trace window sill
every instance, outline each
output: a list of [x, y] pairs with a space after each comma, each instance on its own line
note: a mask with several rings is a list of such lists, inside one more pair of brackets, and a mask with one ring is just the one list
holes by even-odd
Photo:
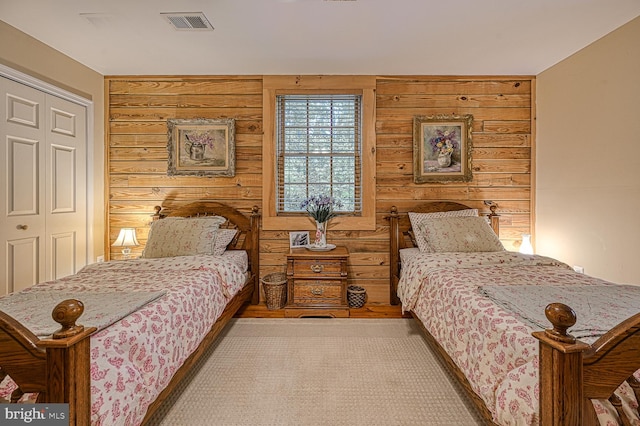
[[[261, 222], [263, 230], [315, 230], [315, 222], [309, 217], [269, 217], [267, 216], [262, 218]], [[371, 217], [337, 217], [331, 220], [329, 224], [329, 230], [376, 230], [375, 215]]]

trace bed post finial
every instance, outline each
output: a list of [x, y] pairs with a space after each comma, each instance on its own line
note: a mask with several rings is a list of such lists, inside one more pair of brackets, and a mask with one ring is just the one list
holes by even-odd
[[55, 339], [63, 339], [78, 334], [84, 330], [84, 326], [76, 324], [77, 319], [81, 316], [84, 311], [84, 306], [82, 302], [76, 299], [66, 299], [56, 305], [52, 312], [52, 318], [62, 326], [58, 331], [54, 332], [52, 337]]
[[496, 213], [498, 205], [492, 201], [484, 201], [485, 205], [489, 206], [490, 212], [487, 216], [489, 220], [491, 226], [495, 233], [498, 237], [500, 236], [499, 231], [499, 225], [500, 219], [499, 221], [500, 215]]
[[163, 215], [160, 213], [162, 209], [162, 207], [160, 206], [154, 206], [154, 210], [155, 212], [152, 216], [152, 221], [155, 221], [160, 219], [164, 217], [166, 215]]
[[545, 315], [554, 327], [552, 329], [548, 329], [544, 332], [551, 338], [564, 343], [575, 343], [575, 337], [567, 333], [567, 330], [575, 324], [577, 320], [577, 316], [571, 307], [561, 303], [551, 303], [545, 307]]

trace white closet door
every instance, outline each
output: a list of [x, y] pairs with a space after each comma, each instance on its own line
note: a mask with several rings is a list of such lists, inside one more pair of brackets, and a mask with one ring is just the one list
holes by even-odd
[[0, 294], [20, 290], [45, 279], [45, 244], [44, 240], [45, 220], [44, 210], [45, 200], [45, 137], [46, 133], [44, 115], [46, 94], [4, 78], [0, 78], [0, 85], [2, 97], [0, 104], [0, 162], [3, 172], [0, 178], [0, 213], [2, 217], [2, 223], [0, 227], [0, 275], [1, 279]]
[[45, 221], [46, 227], [45, 239], [47, 259], [46, 264], [46, 280], [56, 279], [75, 273], [78, 269], [86, 264], [86, 137], [86, 110], [83, 106], [49, 95], [46, 99], [46, 133], [47, 149], [46, 180], [47, 184]]
[[86, 171], [87, 127], [86, 107], [40, 91], [0, 76], [0, 143], [0, 162], [3, 172], [0, 176], [0, 287], [0, 295], [21, 290], [36, 283], [73, 274], [86, 264], [87, 242]]

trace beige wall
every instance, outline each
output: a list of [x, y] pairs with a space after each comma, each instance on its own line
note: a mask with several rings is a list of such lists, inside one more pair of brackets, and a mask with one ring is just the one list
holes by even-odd
[[30, 76], [93, 101], [93, 161], [88, 167], [93, 179], [92, 190], [92, 203], [89, 207], [91, 226], [90, 232], [93, 236], [92, 251], [94, 256], [103, 254], [104, 250], [104, 101], [104, 80], [102, 75], [94, 71], [1, 21], [0, 22], [0, 63]]
[[583, 266], [587, 274], [622, 283], [640, 284], [640, 264], [637, 245], [640, 238], [640, 133], [640, 47], [640, 17], [636, 19], [545, 71], [537, 76], [537, 116], [536, 251], [540, 254], [553, 256], [570, 264]]

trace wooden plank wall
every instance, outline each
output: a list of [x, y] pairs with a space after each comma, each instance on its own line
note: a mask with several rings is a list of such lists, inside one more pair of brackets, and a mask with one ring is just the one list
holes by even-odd
[[[375, 231], [329, 231], [329, 242], [348, 246], [350, 251], [349, 282], [367, 288], [369, 304], [388, 304], [388, 224], [384, 217], [393, 205], [402, 212], [407, 212], [417, 200], [452, 200], [464, 202], [488, 214], [485, 199], [498, 204], [501, 217], [501, 238], [508, 250], [517, 247], [522, 233], [532, 231], [532, 153], [535, 81], [530, 77], [378, 77], [376, 132], [377, 160], [377, 225]], [[127, 77], [105, 78], [107, 106], [107, 224], [108, 242], [114, 242], [120, 227], [135, 227], [140, 241], [144, 246], [154, 205], [169, 206], [202, 199], [215, 199], [230, 203], [248, 213], [254, 204], [262, 208], [261, 171], [262, 137], [262, 76]], [[412, 123], [414, 115], [455, 114], [473, 114], [473, 181], [469, 183], [413, 184]], [[234, 118], [236, 122], [236, 177], [167, 177], [167, 122], [169, 118]], [[283, 271], [289, 243], [287, 231], [261, 231], [261, 275], [276, 271]], [[118, 249], [108, 248], [110, 258], [122, 257]], [[140, 255], [141, 246], [133, 250], [133, 255]]]

